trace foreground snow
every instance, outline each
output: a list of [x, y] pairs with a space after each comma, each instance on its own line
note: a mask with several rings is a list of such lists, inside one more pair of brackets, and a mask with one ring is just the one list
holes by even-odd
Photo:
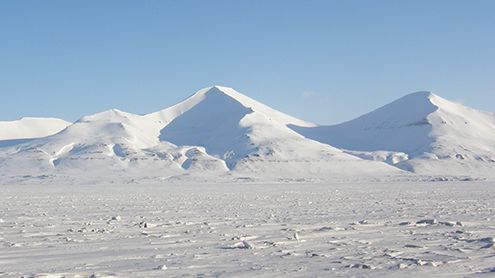
[[188, 275], [250, 277], [254, 275], [304, 277], [313, 276], [375, 276], [422, 275], [488, 276], [495, 271], [495, 251], [494, 247], [495, 225], [493, 206], [495, 187], [493, 183], [417, 183], [309, 184], [234, 184], [198, 185], [186, 184], [164, 185], [44, 186], [3, 186], [0, 201], [0, 276], [19, 277], [24, 275], [38, 277], [80, 276], [87, 277], [119, 276], [174, 277]]

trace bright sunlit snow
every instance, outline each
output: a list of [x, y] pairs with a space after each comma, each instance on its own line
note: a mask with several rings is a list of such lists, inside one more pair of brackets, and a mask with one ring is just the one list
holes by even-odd
[[495, 155], [495, 115], [451, 102], [428, 92], [413, 93], [357, 119], [334, 126], [318, 126], [276, 111], [230, 88], [214, 86], [199, 91], [181, 103], [154, 113], [138, 115], [114, 109], [83, 117], [71, 124], [55, 119], [27, 119], [0, 124], [0, 181], [2, 188], [0, 203], [0, 277], [109, 277], [256, 276], [273, 277], [342, 276], [453, 275], [490, 275], [494, 270], [493, 212]]
[[303, 277], [322, 276], [382, 277], [413, 276], [492, 277], [495, 265], [493, 203], [495, 192], [494, 183], [416, 183], [369, 183], [322, 184], [194, 184], [140, 185], [106, 184], [98, 186], [21, 186], [17, 185], [3, 186], [0, 205], [0, 277], [180, 277], [186, 276], [221, 277]]
[[3, 181], [10, 183], [68, 183], [149, 182], [161, 182], [186, 180], [223, 181], [313, 181], [409, 178], [410, 173], [379, 161], [370, 161], [344, 152], [329, 145], [308, 139], [288, 127], [294, 125], [310, 128], [314, 125], [274, 110], [243, 95], [230, 88], [215, 86], [201, 90], [183, 102], [162, 111], [145, 115], [137, 115], [114, 109], [82, 118], [55, 135], [31, 140], [0, 149], [0, 172]]
[[409, 95], [356, 119], [335, 126], [303, 127], [292, 127], [297, 131], [309, 138], [341, 148], [346, 152], [362, 158], [377, 161], [384, 161], [399, 168], [419, 174], [454, 175], [480, 177], [495, 177], [495, 114], [476, 110], [447, 100], [429, 92], [418, 92]]
[[106, 278], [113, 277], [228, 278], [405, 277], [474, 278], [495, 277], [495, 35], [495, 0], [461, 1], [436, 0], [272, 1], [34, 1], [2, 0], [0, 8], [0, 278]]

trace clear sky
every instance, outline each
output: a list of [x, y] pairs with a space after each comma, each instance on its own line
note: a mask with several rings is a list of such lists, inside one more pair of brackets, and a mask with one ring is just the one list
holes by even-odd
[[266, 0], [224, 1], [181, 0], [173, 1], [65, 1], [40, 1], [2, 0], [0, 6], [0, 119], [10, 120], [25, 116], [54, 116], [73, 121], [82, 116], [112, 108], [140, 114], [151, 112], [173, 105], [201, 88], [216, 84], [228, 86], [284, 112], [317, 123], [335, 123], [353, 118], [413, 91], [429, 90], [442, 96], [486, 111], [495, 111], [495, 0], [440, 1], [323, 0], [279, 1]]

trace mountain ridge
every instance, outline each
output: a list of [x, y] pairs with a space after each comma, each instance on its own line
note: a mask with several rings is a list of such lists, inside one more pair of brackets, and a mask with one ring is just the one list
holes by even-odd
[[10, 121], [0, 121], [0, 141], [8, 140], [27, 139], [42, 137], [48, 136], [56, 133], [67, 127], [70, 123], [61, 119], [55, 118], [31, 117], [22, 117], [21, 119]]
[[0, 145], [0, 180], [20, 181], [45, 179], [47, 183], [66, 178], [76, 183], [87, 182], [91, 183], [123, 181], [156, 182], [185, 180], [224, 181], [246, 180], [255, 181], [323, 181], [395, 178], [418, 179], [410, 175], [457, 177], [455, 176], [492, 177], [495, 163], [495, 114], [479, 111], [449, 101], [427, 91], [412, 93], [355, 119], [333, 126], [318, 126], [275, 110], [228, 87], [212, 86], [200, 90], [175, 105], [153, 113], [138, 115], [114, 109], [85, 116], [56, 133], [49, 136]]
[[402, 169], [418, 173], [427, 173], [448, 174], [455, 173], [468, 175], [472, 174], [484, 176], [489, 175], [495, 166], [489, 163], [495, 158], [495, 114], [474, 109], [445, 99], [430, 92], [418, 92], [410, 94], [379, 108], [354, 119], [337, 125], [308, 128], [293, 126], [292, 128], [307, 137], [320, 142], [333, 145], [359, 157], [374, 160], [385, 161]]

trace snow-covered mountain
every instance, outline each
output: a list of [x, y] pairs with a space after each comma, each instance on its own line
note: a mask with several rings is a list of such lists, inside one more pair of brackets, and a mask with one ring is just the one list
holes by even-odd
[[60, 119], [52, 118], [44, 118], [24, 117], [19, 120], [11, 121], [0, 121], [0, 141], [8, 140], [25, 139], [45, 137], [56, 133], [67, 127], [70, 123]]
[[192, 178], [210, 181], [226, 180], [323, 180], [340, 178], [397, 175], [403, 172], [385, 163], [362, 159], [325, 144], [308, 139], [289, 128], [288, 125], [295, 125], [311, 129], [314, 125], [279, 112], [226, 87], [215, 86], [203, 89], [181, 103], [161, 111], [145, 115], [137, 115], [113, 109], [93, 115], [83, 117], [57, 134], [0, 149], [0, 176], [12, 181], [35, 178], [50, 180], [60, 178], [75, 182], [172, 180], [177, 179]]
[[307, 139], [290, 129], [287, 125], [294, 124], [310, 127], [315, 125], [289, 116], [268, 107], [241, 94], [230, 88], [216, 86], [211, 88], [200, 91], [184, 102], [170, 109], [175, 110], [179, 107], [189, 107], [187, 111], [174, 118], [162, 129], [159, 137], [161, 141], [169, 142], [179, 146], [203, 146], [207, 153], [224, 161], [227, 169], [251, 177], [261, 176], [275, 178], [314, 178], [342, 176], [349, 176], [351, 167], [361, 174], [392, 173], [391, 169], [382, 164], [365, 164], [362, 159], [356, 159], [331, 146]]
[[462, 175], [478, 177], [495, 176], [495, 114], [476, 110], [447, 100], [429, 92], [418, 92], [406, 96], [365, 115], [350, 121], [340, 124], [331, 126], [303, 127], [291, 126], [294, 130], [309, 138], [344, 149], [349, 153], [365, 159], [384, 161], [399, 168], [421, 174], [454, 175]]

